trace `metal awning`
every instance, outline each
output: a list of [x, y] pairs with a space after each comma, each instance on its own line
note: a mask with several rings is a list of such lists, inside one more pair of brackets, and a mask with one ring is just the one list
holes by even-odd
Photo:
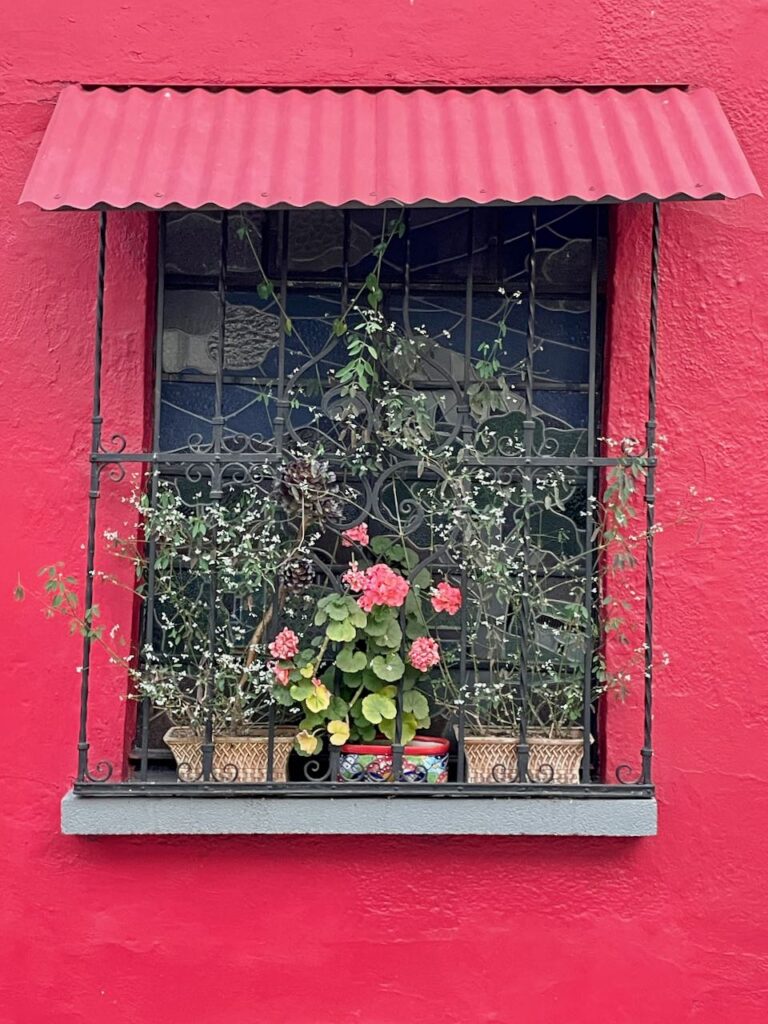
[[69, 86], [61, 93], [20, 200], [46, 209], [295, 207], [433, 203], [511, 203], [733, 198], [761, 192], [715, 94], [707, 88], [652, 88], [360, 89], [160, 89]]

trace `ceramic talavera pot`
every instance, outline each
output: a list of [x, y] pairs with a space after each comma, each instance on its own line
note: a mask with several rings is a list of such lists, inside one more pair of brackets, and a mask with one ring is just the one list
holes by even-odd
[[[338, 781], [349, 782], [394, 782], [392, 745], [385, 741], [367, 744], [345, 744], [341, 749], [338, 774]], [[401, 781], [416, 783], [445, 783], [448, 777], [449, 740], [440, 737], [418, 736], [404, 747]]]
[[[237, 735], [214, 735], [213, 781], [248, 783], [262, 783], [267, 781], [269, 743], [267, 729], [254, 728]], [[183, 782], [202, 781], [202, 737], [191, 728], [177, 726], [168, 730], [163, 738], [176, 760], [178, 779]], [[273, 782], [286, 782], [288, 758], [294, 745], [295, 729], [276, 728], [274, 734], [272, 777]]]

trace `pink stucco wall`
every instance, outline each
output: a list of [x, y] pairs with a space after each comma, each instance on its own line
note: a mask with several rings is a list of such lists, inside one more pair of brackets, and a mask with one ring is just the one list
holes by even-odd
[[[657, 681], [656, 737], [661, 834], [648, 840], [407, 838], [76, 839], [59, 835], [59, 801], [74, 774], [79, 649], [30, 602], [15, 606], [9, 597], [18, 571], [29, 581], [39, 566], [57, 559], [78, 565], [85, 536], [96, 219], [93, 214], [48, 214], [15, 205], [59, 88], [65, 82], [146, 83], [699, 83], [716, 89], [761, 183], [768, 181], [768, 121], [764, 59], [768, 38], [768, 8], [762, 0], [539, 0], [385, 0], [220, 4], [28, 0], [8, 8], [0, 65], [0, 477], [3, 499], [0, 557], [3, 657], [0, 727], [0, 1024], [182, 1022], [385, 1024], [420, 1018], [462, 1024], [502, 1022], [762, 1024], [768, 1016], [766, 729], [768, 722], [765, 538], [768, 534], [768, 304], [764, 266], [768, 240], [768, 207], [760, 200], [667, 207], [665, 211], [660, 350], [660, 430], [669, 438], [660, 476], [659, 517], [673, 522], [658, 542], [657, 632], [672, 665]], [[148, 240], [145, 217], [121, 214], [113, 240], [125, 274], [109, 293], [109, 393], [137, 432], [141, 432]], [[638, 414], [631, 401], [644, 365], [645, 289], [629, 287], [618, 298], [612, 314], [611, 412], [617, 426]], [[638, 280], [633, 261], [647, 243], [647, 209], [619, 216], [616, 282]], [[121, 707], [104, 691], [94, 718], [94, 743], [113, 734]], [[677, 515], [690, 485], [715, 498], [700, 517]]]

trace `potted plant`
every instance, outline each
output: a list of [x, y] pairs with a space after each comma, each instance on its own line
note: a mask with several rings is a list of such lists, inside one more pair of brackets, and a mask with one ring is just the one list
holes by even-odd
[[461, 603], [460, 591], [444, 579], [433, 588], [431, 575], [426, 569], [409, 576], [408, 566], [414, 566], [414, 553], [396, 537], [382, 535], [372, 538], [364, 522], [342, 532], [342, 545], [356, 550], [341, 578], [344, 590], [325, 594], [317, 600], [309, 627], [303, 639], [286, 627], [270, 646], [274, 678], [273, 695], [278, 704], [301, 711], [296, 747], [305, 756], [317, 755], [326, 741], [341, 751], [339, 781], [391, 781], [393, 777], [393, 742], [404, 744], [402, 777], [406, 781], [446, 782], [449, 741], [423, 734], [431, 722], [429, 699], [425, 691], [436, 671], [446, 672], [439, 643], [430, 633], [430, 621], [441, 612], [457, 613]]
[[126, 586], [145, 596], [151, 571], [154, 621], [138, 665], [120, 646], [117, 626], [107, 632], [99, 620], [99, 606], [80, 611], [75, 580], [56, 565], [43, 570], [50, 614], [65, 614], [73, 629], [106, 646], [111, 661], [126, 668], [135, 686], [131, 698], [150, 701], [154, 713], [162, 713], [171, 724], [164, 738], [176, 762], [179, 779], [185, 783], [203, 778], [203, 748], [207, 741], [213, 745], [212, 780], [264, 783], [271, 751], [273, 781], [285, 781], [288, 757], [294, 745], [296, 727], [276, 716], [271, 695], [273, 676], [267, 665], [267, 633], [276, 607], [285, 595], [276, 589], [276, 580], [302, 572], [307, 551], [291, 532], [280, 529], [281, 507], [279, 490], [268, 479], [255, 486], [239, 487], [217, 504], [206, 500], [201, 492], [183, 494], [175, 483], [160, 481], [153, 502], [146, 493], [135, 492], [129, 500], [137, 517], [135, 533], [125, 538], [117, 531], [105, 531], [104, 538], [112, 556], [129, 564], [130, 583], [125, 573], [97, 571], [98, 585]]
[[[625, 677], [606, 671], [605, 645], [610, 636], [629, 646], [631, 604], [615, 596], [616, 578], [635, 566], [634, 550], [645, 535], [633, 527], [635, 487], [643, 475], [645, 462], [628, 441], [621, 444], [622, 461], [608, 472], [602, 503], [593, 507], [593, 534], [587, 539], [588, 551], [572, 541], [572, 522], [564, 515], [564, 479], [557, 471], [541, 475], [530, 489], [519, 488], [513, 499], [520, 512], [501, 540], [498, 528], [501, 495], [488, 483], [469, 500], [462, 521], [462, 540], [457, 556], [466, 576], [466, 598], [472, 609], [468, 643], [472, 670], [459, 693], [467, 781], [488, 783], [519, 781], [519, 745], [524, 726], [527, 748], [527, 781], [566, 785], [579, 784], [585, 746], [583, 729], [586, 673], [590, 673], [591, 702], [609, 689], [622, 694]], [[586, 580], [580, 568], [588, 554], [598, 571], [595, 581]], [[533, 531], [525, 506], [545, 510]], [[594, 587], [591, 614], [586, 592], [587, 586]], [[642, 652], [641, 648], [630, 653], [633, 663]]]

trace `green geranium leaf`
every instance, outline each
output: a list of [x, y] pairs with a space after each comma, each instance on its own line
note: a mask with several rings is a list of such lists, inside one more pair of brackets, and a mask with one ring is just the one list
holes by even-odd
[[390, 538], [385, 536], [376, 536], [371, 539], [370, 546], [371, 550], [377, 555], [383, 555], [389, 552], [394, 545], [394, 541]]
[[337, 695], [333, 695], [328, 708], [328, 713], [332, 718], [339, 719], [345, 718], [349, 712], [349, 704], [344, 699]]
[[429, 717], [429, 704], [427, 698], [420, 692], [416, 690], [409, 690], [403, 694], [403, 708], [405, 712], [412, 712], [417, 719], [424, 719]]
[[397, 653], [391, 652], [385, 656], [380, 655], [372, 659], [370, 667], [377, 677], [387, 682], [394, 682], [402, 678], [405, 670], [405, 664]]
[[283, 706], [290, 706], [294, 704], [294, 699], [288, 688], [279, 685], [274, 687], [272, 692], [275, 702]]
[[425, 625], [424, 625], [414, 617], [409, 616], [406, 621], [406, 635], [408, 639], [413, 640], [428, 635], [428, 631]]
[[387, 607], [379, 607], [367, 616], [367, 622], [365, 628], [366, 633], [372, 637], [380, 637], [385, 635], [390, 627], [391, 623], [395, 621], [395, 614], [394, 610]]
[[309, 731], [313, 730], [324, 723], [324, 716], [309, 711], [299, 723], [300, 728]]
[[390, 624], [385, 634], [377, 639], [377, 643], [381, 646], [394, 649], [399, 649], [402, 641], [402, 629], [397, 621], [393, 620]]
[[419, 558], [416, 552], [407, 548], [403, 544], [396, 543], [391, 546], [388, 553], [388, 560], [400, 563], [410, 569], [414, 567], [418, 562]]
[[328, 614], [323, 610], [318, 608], [315, 614], [313, 622], [315, 626], [322, 626], [327, 622], [328, 618]]
[[338, 642], [347, 643], [353, 641], [356, 636], [356, 629], [350, 622], [345, 619], [344, 621], [331, 621], [326, 628], [326, 635], [330, 640]]
[[379, 724], [385, 719], [394, 719], [397, 713], [395, 701], [380, 694], [370, 694], [362, 700], [362, 708], [366, 719], [373, 724]]
[[349, 612], [349, 622], [358, 629], [363, 629], [367, 626], [368, 616], [355, 602], [355, 609]]
[[[401, 742], [405, 744], [408, 743], [415, 737], [417, 726], [416, 718], [411, 714], [404, 713], [402, 717], [401, 730]], [[383, 720], [379, 726], [379, 731], [387, 738], [391, 741], [394, 741], [396, 728], [396, 722], [393, 720]]]
[[371, 670], [366, 670], [361, 677], [366, 690], [370, 692], [378, 692], [383, 688], [384, 684]]
[[413, 586], [423, 589], [431, 588], [432, 584], [432, 577], [428, 569], [424, 568], [417, 573], [412, 582]]
[[337, 655], [335, 661], [336, 666], [343, 672], [351, 674], [361, 672], [367, 667], [367, 659], [365, 653], [361, 651], [356, 651], [351, 647], [344, 647]]
[[332, 604], [327, 607], [327, 612], [331, 619], [338, 621], [345, 621], [349, 616], [349, 609], [344, 605]]
[[314, 689], [314, 685], [309, 681], [293, 684], [290, 688], [290, 696], [296, 701], [305, 701], [310, 695]]

